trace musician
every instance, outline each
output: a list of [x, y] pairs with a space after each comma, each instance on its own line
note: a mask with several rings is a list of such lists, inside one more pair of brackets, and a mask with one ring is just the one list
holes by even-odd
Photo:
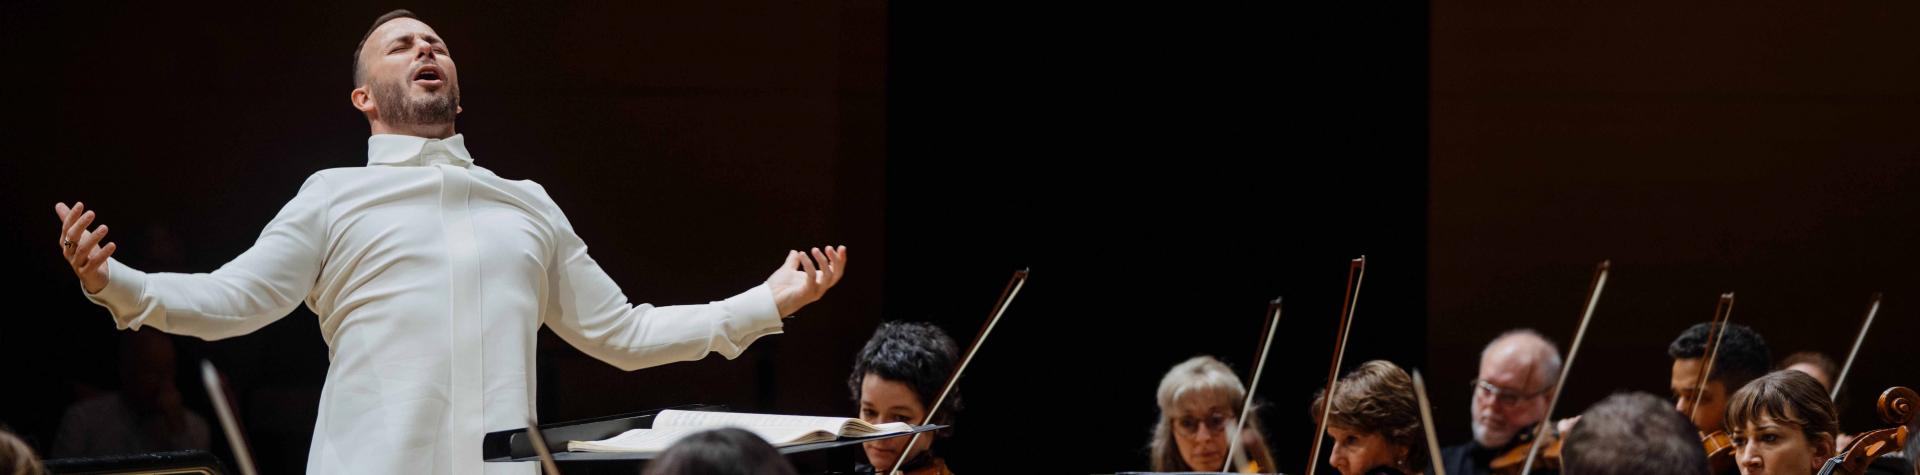
[[1566, 475], [1707, 475], [1710, 471], [1697, 431], [1688, 419], [1672, 410], [1662, 398], [1643, 392], [1614, 394], [1591, 407], [1581, 415], [1580, 422], [1569, 430], [1562, 446], [1562, 473]]
[[[1226, 466], [1229, 430], [1237, 426], [1243, 401], [1249, 395], [1238, 377], [1222, 362], [1209, 356], [1196, 356], [1175, 366], [1163, 377], [1157, 391], [1159, 415], [1150, 446], [1152, 471], [1217, 471]], [[1275, 471], [1272, 456], [1264, 441], [1256, 410], [1246, 415], [1248, 419], [1240, 436], [1241, 444], [1239, 452], [1247, 455], [1248, 469], [1257, 472]]]
[[1553, 386], [1558, 378], [1562, 367], [1562, 357], [1556, 345], [1529, 328], [1507, 331], [1493, 340], [1483, 349], [1477, 378], [1473, 381], [1472, 416], [1473, 441], [1445, 448], [1442, 455], [1445, 472], [1451, 475], [1483, 475], [1491, 473], [1494, 459], [1531, 440], [1535, 425], [1546, 419]]
[[1753, 380], [1742, 387], [1727, 400], [1724, 416], [1725, 429], [1736, 447], [1736, 459], [1741, 475], [1780, 474], [1815, 474], [1825, 461], [1835, 454], [1834, 442], [1838, 432], [1833, 405], [1824, 387], [1811, 376], [1799, 371], [1777, 371]]
[[1329, 463], [1345, 475], [1382, 474], [1424, 474], [1430, 460], [1412, 380], [1402, 369], [1383, 359], [1364, 363], [1341, 378], [1331, 398], [1320, 391], [1310, 406], [1317, 424], [1323, 412], [1327, 411], [1326, 431], [1333, 442]]
[[[936, 325], [920, 322], [886, 322], [879, 327], [857, 356], [848, 384], [861, 419], [874, 424], [893, 422], [922, 423], [959, 361], [960, 353], [956, 342]], [[892, 470], [912, 436], [867, 442], [861, 444], [870, 465], [856, 466], [856, 471], [883, 473]], [[934, 454], [931, 447], [939, 435], [930, 431], [921, 435], [908, 462], [900, 470], [910, 475], [951, 475], [943, 459]], [[961, 405], [957, 387], [943, 401], [932, 423], [951, 424]]]
[[1831, 392], [1834, 382], [1834, 378], [1839, 374], [1839, 367], [1833, 359], [1822, 353], [1809, 351], [1795, 352], [1783, 359], [1779, 365], [1778, 369], [1800, 371], [1813, 377]]
[[[318, 317], [319, 334], [328, 345], [330, 364], [321, 392], [306, 472], [318, 474], [531, 474], [534, 464], [483, 463], [480, 442], [484, 433], [523, 426], [534, 405], [537, 331], [544, 326], [584, 353], [628, 371], [718, 354], [735, 359], [759, 338], [783, 332], [784, 318], [820, 298], [843, 275], [845, 247], [793, 251], [764, 283], [727, 299], [699, 305], [662, 306], [633, 302], [588, 252], [588, 246], [547, 191], [533, 181], [506, 179], [479, 165], [454, 125], [460, 108], [459, 70], [445, 40], [410, 12], [398, 9], [375, 20], [356, 49], [350, 103], [369, 123], [367, 166], [316, 171], [262, 232], [251, 248], [210, 274], [145, 273], [110, 258], [118, 246], [104, 240], [109, 230], [82, 204], [55, 203], [54, 211], [61, 221], [60, 249], [89, 300], [108, 308], [118, 328], [157, 330], [211, 340], [252, 333], [304, 304]], [[685, 232], [659, 226], [648, 232]]]
[[[1809, 351], [1795, 352], [1782, 360], [1776, 369], [1801, 371], [1813, 377], [1832, 394], [1840, 369], [1835, 360], [1822, 353]], [[1837, 397], [1833, 398], [1836, 410], [1837, 421], [1844, 409], [1847, 393], [1843, 388]], [[1851, 441], [1853, 436], [1842, 431], [1837, 438], [1836, 447], [1845, 448]]]
[[1675, 409], [1684, 414], [1688, 414], [1697, 428], [1706, 433], [1720, 430], [1727, 407], [1727, 395], [1741, 388], [1750, 381], [1768, 373], [1771, 363], [1768, 347], [1761, 335], [1747, 326], [1728, 323], [1715, 353], [1713, 366], [1704, 389], [1699, 387], [1700, 372], [1704, 369], [1706, 357], [1710, 351], [1708, 337], [1712, 324], [1700, 323], [1688, 328], [1669, 345], [1668, 353], [1672, 360], [1670, 386], [1675, 399]]

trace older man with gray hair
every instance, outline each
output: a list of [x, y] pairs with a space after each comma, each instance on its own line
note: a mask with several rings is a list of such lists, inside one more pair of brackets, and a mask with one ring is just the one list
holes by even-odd
[[1441, 457], [1447, 474], [1491, 474], [1491, 464], [1496, 457], [1530, 440], [1533, 426], [1546, 418], [1552, 389], [1561, 369], [1562, 358], [1556, 345], [1532, 329], [1515, 329], [1497, 336], [1482, 351], [1477, 378], [1473, 381], [1472, 418], [1473, 441], [1445, 448]]

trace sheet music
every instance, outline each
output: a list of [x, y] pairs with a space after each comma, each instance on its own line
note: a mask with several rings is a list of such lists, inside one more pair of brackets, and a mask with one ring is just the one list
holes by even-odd
[[909, 432], [913, 427], [903, 422], [896, 422], [874, 425], [858, 419], [847, 418], [697, 411], [665, 410], [655, 417], [653, 428], [629, 430], [611, 438], [597, 441], [569, 441], [567, 450], [587, 452], [662, 452], [682, 438], [702, 431], [726, 427], [732, 427], [746, 430], [777, 447], [836, 440], [843, 436], [859, 437]]

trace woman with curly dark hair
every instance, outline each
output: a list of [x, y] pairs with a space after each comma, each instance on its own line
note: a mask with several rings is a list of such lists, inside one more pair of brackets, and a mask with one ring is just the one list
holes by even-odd
[[[858, 355], [848, 381], [849, 388], [861, 419], [876, 424], [892, 422], [922, 424], [959, 361], [959, 349], [955, 341], [937, 326], [921, 322], [886, 322], [879, 327]], [[869, 464], [856, 467], [856, 471], [882, 473], [893, 469], [911, 437], [896, 437], [862, 444]], [[900, 469], [909, 475], [951, 475], [944, 460], [932, 453], [931, 448], [940, 433], [924, 433], [914, 447], [910, 458]], [[956, 387], [941, 404], [931, 423], [950, 424], [960, 407], [960, 394]]]

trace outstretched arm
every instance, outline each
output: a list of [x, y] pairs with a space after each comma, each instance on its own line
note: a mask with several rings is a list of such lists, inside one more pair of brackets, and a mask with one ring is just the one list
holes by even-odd
[[104, 225], [88, 230], [96, 214], [78, 202], [70, 208], [61, 202], [54, 207], [61, 220], [60, 247], [90, 300], [110, 310], [119, 327], [136, 329], [147, 325], [166, 332], [212, 340], [248, 333], [279, 319], [298, 306], [306, 297], [318, 279], [325, 249], [328, 194], [323, 178], [315, 174], [267, 226], [252, 247], [214, 272], [198, 274], [145, 273], [110, 258], [116, 248], [113, 243], [101, 244], [109, 229]]
[[662, 306], [633, 302], [588, 254], [587, 247], [556, 208], [549, 211], [557, 233], [555, 257], [549, 266], [541, 321], [571, 345], [596, 358], [626, 370], [701, 359], [712, 352], [733, 359], [760, 337], [782, 332], [782, 318], [821, 298], [840, 278], [845, 268], [846, 248], [831, 247], [804, 253], [789, 250], [783, 263], [763, 283], [737, 295], [707, 304]]

